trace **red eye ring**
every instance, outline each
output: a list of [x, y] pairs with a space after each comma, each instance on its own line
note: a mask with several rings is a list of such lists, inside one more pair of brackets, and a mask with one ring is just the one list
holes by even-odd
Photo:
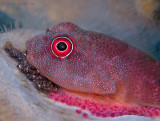
[[50, 48], [52, 55], [57, 56], [55, 57], [65, 58], [71, 54], [73, 52], [74, 46], [73, 42], [71, 38], [67, 36], [58, 36], [56, 37], [52, 40], [50, 44]]

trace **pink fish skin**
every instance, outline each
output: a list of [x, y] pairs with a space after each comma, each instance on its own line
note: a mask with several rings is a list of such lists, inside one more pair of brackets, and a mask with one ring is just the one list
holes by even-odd
[[[117, 97], [119, 97], [126, 102], [132, 102], [143, 105], [151, 106], [160, 108], [160, 63], [155, 60], [137, 49], [121, 41], [108, 36], [104, 34], [88, 31], [82, 29], [78, 26], [70, 22], [60, 24], [47, 31], [43, 34], [37, 36], [27, 41], [26, 46], [28, 52], [27, 57], [28, 61], [34, 66], [46, 77], [58, 85], [66, 89], [81, 92], [94, 93], [102, 95], [108, 95], [113, 94]], [[66, 38], [71, 41], [72, 51], [65, 57], [56, 56], [52, 49], [52, 42], [56, 40], [58, 36], [61, 39]]]

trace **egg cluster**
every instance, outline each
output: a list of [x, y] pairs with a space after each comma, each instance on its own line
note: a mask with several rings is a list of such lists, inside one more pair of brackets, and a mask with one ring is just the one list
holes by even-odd
[[85, 113], [87, 112], [88, 110], [89, 114], [99, 117], [104, 117], [102, 118], [109, 117], [115, 117], [125, 115], [135, 115], [151, 117], [155, 117], [160, 116], [160, 109], [156, 108], [152, 108], [147, 106], [134, 106], [130, 107], [123, 105], [125, 106], [115, 105], [111, 105], [108, 103], [104, 104], [104, 103], [102, 104], [98, 102], [92, 101], [90, 99], [86, 99], [78, 97], [76, 97], [72, 95], [70, 95], [64, 92], [58, 92], [58, 93], [54, 91], [55, 92], [50, 93], [49, 97], [53, 100], [57, 102], [64, 103], [62, 104], [67, 104], [69, 106], [73, 106], [77, 107], [76, 113], [78, 114], [82, 114], [82, 116], [86, 118], [89, 115]]

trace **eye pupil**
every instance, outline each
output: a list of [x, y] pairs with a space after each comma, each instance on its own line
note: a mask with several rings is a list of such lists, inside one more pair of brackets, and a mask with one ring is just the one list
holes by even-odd
[[63, 51], [67, 49], [67, 46], [65, 42], [59, 42], [56, 47], [58, 47], [56, 48], [60, 51]]

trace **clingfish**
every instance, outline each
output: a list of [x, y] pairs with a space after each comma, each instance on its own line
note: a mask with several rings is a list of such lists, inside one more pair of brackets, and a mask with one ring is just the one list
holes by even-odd
[[[160, 63], [151, 57], [146, 54], [122, 41], [118, 40], [107, 35], [95, 32], [84, 30], [78, 26], [72, 23], [63, 23], [56, 26], [51, 29], [47, 29], [45, 33], [37, 36], [27, 41], [26, 45], [27, 51], [27, 59], [40, 73], [51, 81], [60, 86], [60, 91], [55, 92], [51, 92], [49, 97], [54, 100], [71, 106], [76, 106], [77, 108], [76, 112], [81, 114], [81, 110], [87, 110], [93, 115], [103, 117], [112, 117], [124, 115], [135, 115], [146, 116], [151, 117], [160, 116]], [[83, 117], [87, 117], [87, 113], [83, 113]]]

